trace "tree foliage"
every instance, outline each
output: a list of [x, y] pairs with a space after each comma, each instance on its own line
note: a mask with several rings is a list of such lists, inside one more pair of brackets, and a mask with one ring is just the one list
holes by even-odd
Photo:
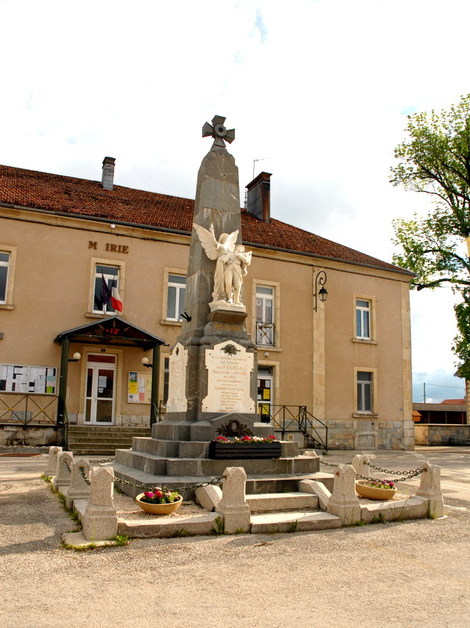
[[459, 360], [458, 367], [460, 376], [470, 378], [470, 259], [464, 241], [470, 237], [470, 94], [461, 98], [460, 102], [446, 111], [414, 114], [408, 117], [407, 139], [394, 150], [398, 163], [392, 170], [391, 182], [406, 189], [430, 195], [434, 201], [432, 210], [422, 219], [416, 215], [410, 220], [394, 220], [395, 242], [401, 249], [393, 258], [396, 263], [414, 272], [416, 277], [411, 286], [419, 289], [450, 285], [463, 299], [455, 308], [459, 336], [455, 338], [453, 349]]

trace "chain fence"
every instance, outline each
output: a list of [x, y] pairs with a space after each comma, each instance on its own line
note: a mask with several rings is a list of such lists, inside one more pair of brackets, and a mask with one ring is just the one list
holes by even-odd
[[[371, 468], [381, 473], [398, 476], [390, 479], [379, 478], [384, 481], [391, 481], [394, 483], [402, 482], [419, 476], [422, 472], [421, 468], [412, 469], [407, 471], [385, 469], [374, 465], [369, 462], [365, 463]], [[320, 459], [320, 463], [328, 467], [336, 468], [340, 466], [339, 464], [325, 462], [324, 460]], [[377, 478], [368, 477], [356, 472], [356, 477], [360, 479], [370, 480], [377, 479]], [[352, 465], [352, 461], [344, 464]]]

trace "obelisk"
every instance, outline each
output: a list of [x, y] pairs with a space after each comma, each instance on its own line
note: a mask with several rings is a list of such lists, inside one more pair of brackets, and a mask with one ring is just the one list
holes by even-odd
[[[215, 297], [214, 276], [227, 268], [237, 251], [242, 249], [241, 218], [238, 170], [233, 157], [226, 149], [225, 142], [231, 143], [235, 137], [235, 130], [226, 130], [224, 117], [216, 116], [202, 127], [203, 137], [210, 136], [214, 138], [211, 149], [202, 161], [198, 174], [192, 234], [188, 266], [184, 321], [181, 333], [170, 357], [170, 390], [167, 413], [163, 422], [154, 426], [154, 437], [182, 440], [210, 440], [215, 436], [217, 427], [234, 418], [252, 427], [256, 420], [257, 367], [256, 350], [245, 327], [246, 309], [241, 298], [239, 303], [232, 303], [227, 293], [224, 300]], [[211, 259], [197, 232], [205, 235], [221, 250], [223, 243], [232, 239], [233, 244], [228, 254], [217, 253], [220, 259]]]

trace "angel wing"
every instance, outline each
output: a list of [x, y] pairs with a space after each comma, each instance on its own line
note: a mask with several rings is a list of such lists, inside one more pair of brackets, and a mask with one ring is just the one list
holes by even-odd
[[214, 234], [214, 229], [212, 223], [210, 231], [201, 226], [193, 222], [193, 226], [197, 233], [202, 246], [208, 258], [212, 260], [217, 260], [219, 253], [219, 246]]
[[238, 234], [240, 232], [237, 230], [228, 235], [227, 239], [225, 240], [224, 247], [232, 252], [234, 251]]

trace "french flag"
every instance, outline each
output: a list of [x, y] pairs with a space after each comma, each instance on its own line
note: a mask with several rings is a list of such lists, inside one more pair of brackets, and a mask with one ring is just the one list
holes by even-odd
[[123, 303], [121, 298], [118, 292], [117, 287], [114, 287], [110, 290], [106, 280], [102, 274], [102, 297], [103, 303], [109, 305], [116, 311], [122, 312], [123, 308]]

